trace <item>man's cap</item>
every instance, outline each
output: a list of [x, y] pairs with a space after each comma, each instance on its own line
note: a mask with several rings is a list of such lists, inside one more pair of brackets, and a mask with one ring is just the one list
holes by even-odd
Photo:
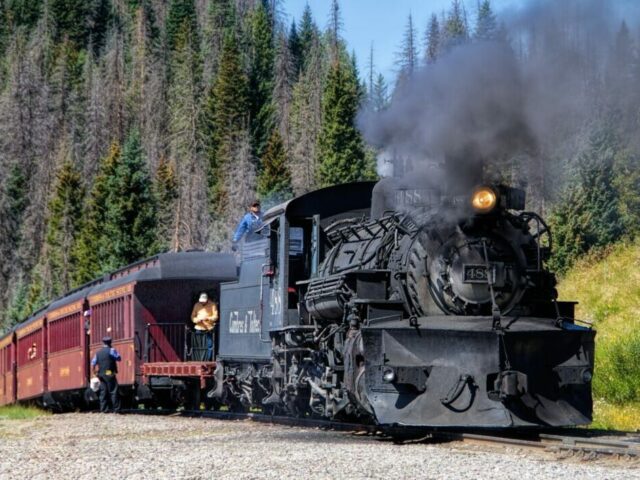
[[255, 206], [259, 207], [260, 206], [260, 202], [259, 200], [255, 200], [249, 205], [252, 207], [257, 207]]
[[205, 294], [204, 292], [200, 294], [199, 298], [199, 302], [206, 302], [208, 300], [208, 296], [206, 292]]
[[104, 336], [102, 340], [104, 344], [111, 344], [112, 340], [113, 339], [109, 336]]

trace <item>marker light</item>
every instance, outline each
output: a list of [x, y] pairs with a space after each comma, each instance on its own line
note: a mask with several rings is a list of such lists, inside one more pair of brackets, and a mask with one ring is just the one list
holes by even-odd
[[496, 206], [497, 202], [497, 196], [494, 190], [488, 187], [480, 187], [474, 191], [473, 195], [471, 200], [472, 206], [476, 212], [481, 213], [488, 213]]
[[395, 374], [394, 370], [390, 368], [386, 368], [383, 373], [383, 381], [386, 383], [392, 383], [395, 379]]

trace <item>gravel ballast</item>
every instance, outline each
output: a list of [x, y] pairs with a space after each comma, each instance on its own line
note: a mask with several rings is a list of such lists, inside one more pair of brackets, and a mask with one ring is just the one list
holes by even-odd
[[296, 478], [333, 479], [399, 479], [403, 478], [448, 479], [508, 478], [513, 479], [640, 479], [640, 469], [632, 463], [605, 461], [580, 461], [574, 458], [562, 459], [552, 454], [510, 447], [487, 447], [457, 443], [396, 445], [387, 440], [319, 430], [260, 424], [248, 421], [226, 421], [193, 418], [133, 415], [65, 414], [26, 420], [0, 420], [0, 479], [93, 479], [98, 478], [143, 479], [169, 478], [184, 479], [273, 479]]

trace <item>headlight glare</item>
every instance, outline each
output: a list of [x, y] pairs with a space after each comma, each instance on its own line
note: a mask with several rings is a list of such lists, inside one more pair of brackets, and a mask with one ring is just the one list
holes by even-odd
[[491, 211], [496, 206], [497, 202], [497, 196], [496, 192], [492, 189], [488, 187], [480, 187], [474, 191], [471, 201], [472, 207], [479, 213], [487, 213]]

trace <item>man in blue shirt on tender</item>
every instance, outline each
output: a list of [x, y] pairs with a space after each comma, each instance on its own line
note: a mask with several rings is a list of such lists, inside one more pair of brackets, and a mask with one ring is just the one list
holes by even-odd
[[101, 413], [107, 413], [111, 407], [113, 413], [119, 413], [120, 409], [120, 403], [117, 378], [116, 379], [117, 369], [117, 362], [121, 361], [121, 357], [115, 348], [111, 347], [112, 340], [110, 336], [103, 337], [103, 347], [98, 350], [91, 361], [91, 365], [94, 373], [100, 380], [100, 389], [99, 393], [100, 409]]
[[233, 236], [232, 243], [232, 250], [237, 251], [237, 244], [246, 233], [248, 238], [262, 226], [262, 213], [260, 209], [260, 202], [256, 200], [249, 205], [249, 211], [244, 216], [238, 225]]

